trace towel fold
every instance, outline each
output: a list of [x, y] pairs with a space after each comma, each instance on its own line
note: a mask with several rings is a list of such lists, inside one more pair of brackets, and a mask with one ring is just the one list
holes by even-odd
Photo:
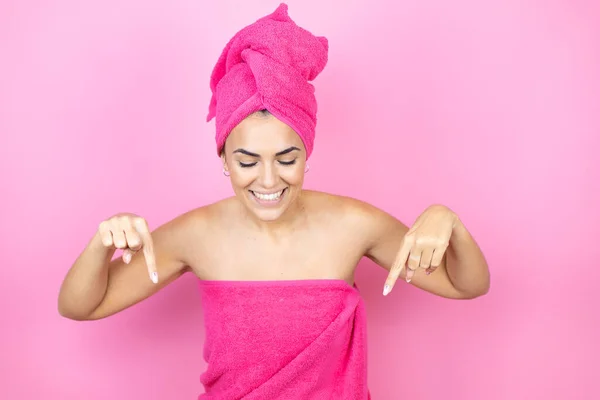
[[206, 332], [204, 352], [207, 370], [199, 377], [206, 391], [198, 399], [238, 399], [251, 400], [292, 399], [304, 400], [329, 399], [370, 400], [367, 382], [366, 317], [363, 301], [358, 290], [342, 280], [301, 280], [297, 281], [200, 281], [200, 285]]
[[308, 31], [300, 27], [288, 16], [286, 3], [281, 3], [275, 11], [239, 31], [227, 44], [223, 50], [212, 72], [210, 83], [212, 93], [207, 122], [216, 116], [216, 141], [218, 154], [220, 154], [227, 137], [233, 128], [249, 115], [263, 109], [267, 109], [276, 117], [291, 127], [300, 137], [304, 143], [308, 159], [313, 149], [316, 124], [317, 104], [314, 93], [314, 87], [309, 81], [313, 81], [326, 66], [328, 55], [328, 40], [324, 37], [317, 37]]

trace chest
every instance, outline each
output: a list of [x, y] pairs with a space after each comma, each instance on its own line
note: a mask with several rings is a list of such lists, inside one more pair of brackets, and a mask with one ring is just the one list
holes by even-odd
[[356, 266], [364, 254], [364, 246], [360, 242], [357, 235], [350, 235], [346, 232], [340, 232], [333, 229], [315, 229], [313, 230], [303, 230], [284, 237], [269, 237], [237, 231], [223, 232], [219, 234], [220, 240], [214, 242], [202, 258], [201, 278], [223, 280], [272, 280], [295, 279], [344, 279], [351, 282]]

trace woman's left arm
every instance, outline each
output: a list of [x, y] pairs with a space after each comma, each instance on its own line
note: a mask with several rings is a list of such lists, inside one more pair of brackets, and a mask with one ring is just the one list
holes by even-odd
[[490, 285], [490, 276], [487, 263], [478, 245], [460, 219], [452, 210], [442, 205], [434, 205], [429, 207], [419, 216], [410, 228], [389, 214], [368, 204], [359, 202], [360, 227], [369, 240], [365, 255], [372, 260], [389, 271], [383, 290], [384, 296], [390, 292], [400, 277], [420, 288], [443, 297], [459, 299], [469, 299], [481, 296], [488, 292]]
[[469, 294], [473, 297], [481, 296], [488, 292], [490, 285], [490, 274], [486, 260], [478, 245], [472, 236], [457, 216], [456, 217], [446, 254], [446, 268], [448, 276], [453, 285], [458, 291]]

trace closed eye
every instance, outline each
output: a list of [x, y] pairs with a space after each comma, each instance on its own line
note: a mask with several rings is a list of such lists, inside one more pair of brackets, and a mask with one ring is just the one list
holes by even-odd
[[[241, 168], [249, 168], [254, 166], [258, 163], [256, 162], [248, 163], [238, 162]], [[296, 159], [289, 161], [284, 161], [280, 160], [278, 161], [281, 165], [290, 166], [288, 165], [293, 165], [296, 163]]]
[[283, 165], [292, 165], [296, 163], [296, 159], [289, 161], [281, 161], [280, 159], [279, 163]]

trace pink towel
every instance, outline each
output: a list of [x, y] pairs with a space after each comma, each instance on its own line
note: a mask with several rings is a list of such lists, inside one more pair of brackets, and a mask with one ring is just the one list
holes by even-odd
[[268, 110], [276, 117], [291, 127], [301, 138], [305, 146], [308, 159], [312, 151], [315, 134], [317, 107], [313, 85], [308, 82], [314, 80], [326, 65], [328, 56], [328, 40], [324, 37], [317, 37], [294, 23], [287, 13], [287, 5], [283, 3], [271, 14], [263, 17], [238, 32], [227, 44], [223, 50], [212, 72], [210, 84], [212, 95], [207, 122], [216, 116], [216, 134], [217, 152], [220, 153], [227, 137], [232, 129], [251, 113], [264, 109]]
[[367, 385], [367, 361], [366, 318], [364, 304], [358, 290], [342, 280], [301, 280], [297, 281], [200, 281], [206, 332], [204, 352], [207, 369], [199, 378], [206, 391], [198, 399], [220, 399], [268, 400], [275, 399], [322, 400], [326, 399], [369, 400], [370, 395]]

